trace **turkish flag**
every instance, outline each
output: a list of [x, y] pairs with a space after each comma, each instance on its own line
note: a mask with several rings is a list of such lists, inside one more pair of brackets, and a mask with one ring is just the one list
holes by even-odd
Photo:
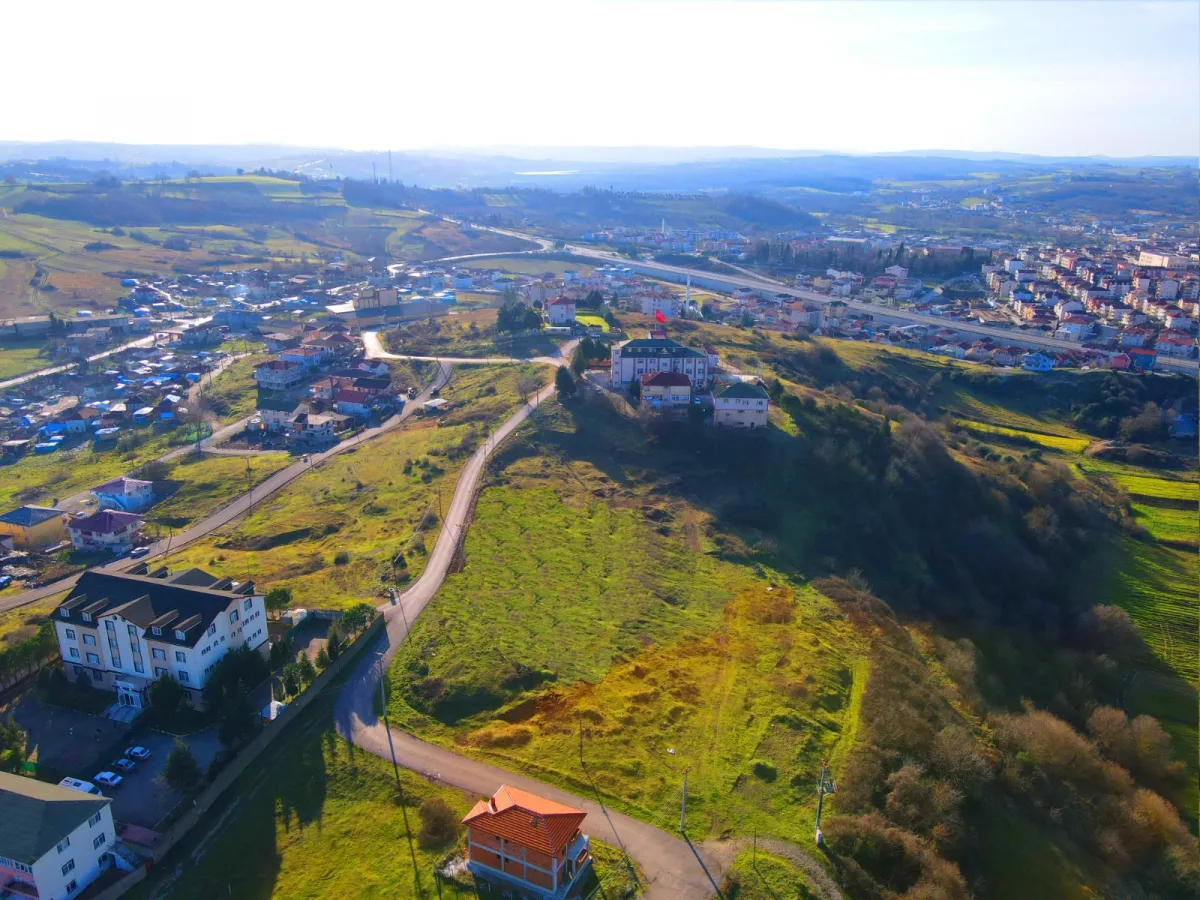
[[656, 310], [655, 315], [656, 321], [660, 323], [665, 323], [665, 318], [661, 310]]

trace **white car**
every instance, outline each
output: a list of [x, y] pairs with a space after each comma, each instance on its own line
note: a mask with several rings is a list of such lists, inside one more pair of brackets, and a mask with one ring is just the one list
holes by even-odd
[[94, 781], [102, 785], [109, 787], [116, 787], [120, 785], [123, 780], [121, 776], [109, 771], [103, 771], [95, 775]]
[[118, 768], [127, 773], [135, 770], [136, 764], [133, 760], [123, 757], [113, 762], [112, 765], [116, 768]]
[[125, 756], [131, 759], [140, 761], [148, 759], [151, 755], [151, 751], [141, 746], [134, 746], [126, 749]]

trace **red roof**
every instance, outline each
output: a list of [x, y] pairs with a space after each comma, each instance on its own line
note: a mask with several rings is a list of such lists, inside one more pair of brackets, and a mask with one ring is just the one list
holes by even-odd
[[143, 522], [143, 517], [135, 514], [111, 510], [104, 510], [87, 517], [69, 519], [68, 528], [75, 530], [83, 530], [103, 534], [112, 534], [125, 528], [132, 523], [139, 523]]
[[547, 306], [575, 306], [575, 301], [569, 298], [560, 296], [548, 302]]
[[586, 816], [584, 812], [509, 786], [503, 785], [489, 801], [479, 801], [462, 822], [472, 827], [549, 855], [554, 856], [571, 840]]
[[371, 402], [372, 396], [369, 392], [354, 388], [342, 388], [336, 393], [335, 402], [342, 402], [360, 404], [365, 406], [369, 406]]
[[691, 380], [686, 374], [670, 371], [661, 371], [654, 373], [646, 373], [641, 376], [642, 386], [665, 387], [691, 387]]

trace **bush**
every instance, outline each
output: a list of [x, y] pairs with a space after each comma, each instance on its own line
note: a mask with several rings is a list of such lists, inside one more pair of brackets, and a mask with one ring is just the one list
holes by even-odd
[[184, 688], [172, 677], [168, 675], [158, 679], [151, 684], [148, 692], [151, 707], [160, 722], [169, 721], [176, 716], [184, 701]]
[[336, 553], [333, 560], [334, 564], [338, 566], [344, 566], [350, 562], [350, 555], [348, 551], [343, 550]]
[[177, 739], [167, 757], [164, 772], [164, 776], [170, 786], [181, 793], [186, 792], [200, 782], [201, 774], [199, 765], [188, 747], [182, 740]]
[[425, 849], [437, 848], [445, 846], [456, 840], [458, 831], [458, 817], [445, 800], [439, 797], [429, 797], [422, 802], [418, 811], [422, 822], [418, 835], [418, 843]]
[[772, 763], [759, 759], [755, 759], [752, 764], [752, 770], [755, 776], [761, 780], [768, 782], [774, 782], [778, 774], [776, 767]]

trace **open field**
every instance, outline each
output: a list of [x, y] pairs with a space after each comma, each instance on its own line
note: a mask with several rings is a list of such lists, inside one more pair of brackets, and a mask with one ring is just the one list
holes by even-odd
[[395, 353], [428, 356], [493, 357], [513, 356], [523, 358], [551, 354], [558, 346], [558, 342], [540, 334], [511, 338], [496, 332], [497, 310], [493, 308], [481, 308], [409, 323], [386, 332], [382, 335], [386, 348]]
[[1200, 513], [1196, 508], [1181, 509], [1138, 503], [1131, 504], [1137, 520], [1156, 541], [1167, 544], [1195, 548], [1200, 538]]
[[151, 508], [146, 515], [147, 521], [161, 529], [180, 529], [197, 522], [296, 460], [283, 452], [242, 457], [187, 453], [172, 462], [165, 478], [184, 482], [184, 486], [166, 501]]
[[0, 612], [0, 650], [34, 635], [39, 627], [62, 600], [65, 592], [11, 610]]
[[[0, 341], [0, 380], [5, 380], [55, 364], [41, 353], [46, 344], [44, 339], [25, 340], [11, 340]], [[0, 280], [4, 278], [4, 273], [0, 271]]]
[[1085, 438], [1077, 438], [1018, 429], [974, 421], [967, 419], [956, 418], [954, 423], [970, 431], [986, 435], [997, 435], [1030, 442], [1041, 446], [1070, 453], [1079, 453], [1092, 442]]
[[[866, 672], [854, 664], [856, 637], [826, 598], [774, 575], [720, 560], [705, 534], [705, 515], [657, 490], [651, 473], [599, 467], [578, 444], [590, 442], [561, 410], [548, 404], [539, 428], [528, 426], [505, 448], [480, 499], [466, 545], [466, 569], [449, 578], [398, 654], [391, 670], [393, 716], [407, 728], [427, 738], [577, 790], [600, 790], [611, 803], [666, 828], [677, 813], [682, 766], [691, 765], [689, 815], [699, 837], [732, 829], [795, 838], [808, 830], [814, 772], [846, 728], [855, 679]], [[490, 653], [452, 653], [463, 646], [492, 648]], [[579, 729], [583, 735], [585, 767], [579, 763]]]
[[576, 321], [584, 326], [600, 328], [604, 333], [608, 333], [610, 329], [609, 326], [601, 316], [588, 314], [576, 314]]
[[[171, 556], [173, 567], [200, 566], [248, 574], [267, 587], [289, 587], [298, 605], [336, 609], [379, 596], [389, 585], [402, 585], [421, 573], [440, 526], [439, 501], [448, 505], [458, 471], [493, 420], [520, 403], [514, 387], [520, 367], [459, 369], [441, 395], [459, 407], [441, 419], [416, 419], [360, 448], [335, 457], [267, 499], [251, 513]], [[225, 487], [236, 491], [236, 465]]]
[[802, 870], [790, 861], [767, 853], [750, 849], [741, 852], [726, 872], [724, 882], [724, 896], [738, 900], [811, 900], [819, 895], [812, 891]]
[[1196, 553], [1124, 539], [1119, 560], [1115, 563], [1110, 582], [1113, 600], [1128, 611], [1155, 655], [1183, 677], [1195, 680], [1197, 673], [1197, 653], [1198, 631], [1196, 590], [1198, 571]]
[[256, 409], [257, 387], [253, 374], [255, 366], [274, 357], [264, 353], [252, 355], [236, 361], [220, 374], [202, 393], [204, 407], [222, 423], [230, 423], [252, 415]]

